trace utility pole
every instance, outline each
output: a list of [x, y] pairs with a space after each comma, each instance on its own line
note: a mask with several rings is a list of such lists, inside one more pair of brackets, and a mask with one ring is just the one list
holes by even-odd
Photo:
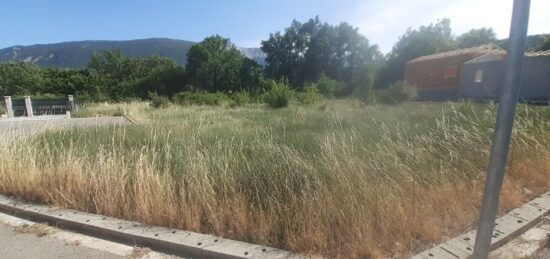
[[499, 199], [503, 183], [505, 172], [516, 108], [520, 87], [521, 77], [526, 46], [529, 16], [530, 0], [514, 0], [510, 34], [508, 42], [506, 68], [504, 76], [505, 77], [500, 99], [492, 145], [488, 172], [486, 178], [485, 188], [480, 215], [479, 224], [476, 236], [473, 259], [483, 259], [488, 258], [495, 221], [499, 205]]

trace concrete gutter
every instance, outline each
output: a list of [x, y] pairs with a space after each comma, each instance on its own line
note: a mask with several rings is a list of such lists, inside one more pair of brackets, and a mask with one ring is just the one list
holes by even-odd
[[[501, 217], [496, 220], [495, 227], [491, 244], [491, 250], [498, 248], [522, 234], [542, 221], [544, 217], [550, 215], [550, 191], [518, 208], [511, 211], [507, 214]], [[433, 258], [444, 259], [453, 259], [468, 258], [472, 257], [476, 234], [476, 229], [436, 246], [413, 257], [415, 259], [429, 259]]]
[[157, 226], [152, 226], [130, 221], [122, 220], [110, 217], [71, 210], [53, 208], [46, 205], [32, 203], [6, 196], [0, 194], [0, 211], [19, 217], [38, 222], [44, 222], [57, 227], [100, 238], [132, 245], [144, 246], [157, 251], [184, 257], [201, 258], [228, 258], [232, 259], [243, 258], [304, 258], [304, 256], [293, 254], [287, 251], [238, 241], [231, 240], [204, 234]]

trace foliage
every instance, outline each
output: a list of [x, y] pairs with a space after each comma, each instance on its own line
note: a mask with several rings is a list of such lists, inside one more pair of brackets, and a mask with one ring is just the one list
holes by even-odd
[[270, 90], [264, 95], [264, 101], [269, 107], [277, 109], [278, 108], [282, 108], [288, 106], [292, 93], [286, 81], [281, 80], [280, 82], [272, 81], [272, 85]]
[[150, 93], [149, 94], [149, 98], [151, 99], [150, 104], [151, 107], [156, 108], [167, 108], [170, 104], [170, 99], [165, 96], [159, 96], [156, 92], [152, 92]]
[[345, 23], [335, 26], [323, 23], [317, 17], [305, 23], [301, 23], [295, 20], [283, 33], [279, 32], [270, 35], [269, 39], [262, 42], [262, 49], [267, 55], [266, 60], [268, 64], [264, 71], [271, 78], [277, 80], [284, 78], [288, 80], [290, 85], [294, 89], [300, 88], [307, 82], [316, 81], [322, 73], [334, 80], [345, 82], [343, 89], [345, 94], [350, 94], [358, 82], [352, 81], [358, 74], [362, 73], [366, 66], [373, 66], [379, 62], [382, 56], [376, 45], [371, 45], [367, 39], [359, 33], [357, 28]]
[[180, 87], [186, 80], [185, 69], [177, 64], [174, 60], [158, 56], [152, 56], [140, 59], [134, 59], [126, 58], [120, 50], [113, 50], [94, 53], [91, 58], [88, 67], [91, 72], [96, 76], [103, 79], [104, 84], [106, 84], [105, 94], [112, 100], [122, 100], [134, 97], [147, 98], [149, 92], [156, 92], [162, 95], [172, 95], [182, 90]]
[[320, 93], [328, 97], [332, 97], [340, 93], [345, 87], [345, 83], [340, 81], [334, 80], [322, 73], [319, 77], [319, 78], [316, 82], [316, 86], [317, 86]]
[[38, 88], [43, 83], [43, 79], [40, 68], [34, 64], [22, 62], [7, 62], [9, 63], [0, 64], [0, 96], [21, 95], [26, 95], [37, 92], [40, 92]]
[[259, 78], [261, 71], [260, 67], [253, 61], [243, 56], [235, 46], [227, 39], [217, 35], [206, 38], [198, 44], [192, 46], [188, 53], [188, 60], [187, 67], [188, 73], [194, 84], [204, 90], [212, 92], [221, 91], [227, 91], [250, 90], [258, 85]]
[[298, 103], [306, 105], [314, 104], [315, 103], [322, 99], [322, 95], [319, 93], [319, 89], [316, 83], [309, 83], [304, 87], [303, 91], [298, 92], [294, 93], [294, 96]]
[[229, 99], [226, 94], [220, 92], [212, 93], [201, 91], [193, 92], [187, 91], [185, 92], [181, 92], [177, 94], [173, 97], [175, 103], [182, 106], [193, 105], [217, 106], [221, 105]]
[[550, 35], [548, 36], [546, 36], [538, 45], [536, 50], [541, 51], [550, 50]]
[[414, 86], [408, 85], [402, 81], [398, 81], [390, 86], [388, 89], [383, 89], [378, 91], [375, 95], [375, 101], [385, 104], [399, 104], [405, 101], [414, 100], [417, 96], [416, 90], [415, 90]]
[[491, 28], [482, 27], [478, 29], [472, 29], [467, 32], [462, 34], [456, 38], [456, 48], [468, 48], [490, 43], [496, 43], [497, 41], [496, 35], [495, 31]]
[[422, 26], [416, 30], [408, 29], [404, 35], [400, 37], [398, 42], [394, 45], [391, 52], [387, 56], [387, 62], [381, 69], [378, 74], [375, 84], [375, 88], [385, 88], [394, 83], [403, 79], [405, 64], [411, 60], [421, 56], [447, 51], [453, 48], [453, 38], [451, 34], [450, 19], [442, 19], [436, 23], [426, 26]]

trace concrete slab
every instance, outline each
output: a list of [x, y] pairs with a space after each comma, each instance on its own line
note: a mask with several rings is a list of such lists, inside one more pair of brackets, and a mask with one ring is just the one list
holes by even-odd
[[[88, 235], [128, 244], [148, 247], [154, 250], [179, 256], [199, 258], [301, 258], [304, 257], [283, 250], [221, 238], [209, 235], [157, 226], [152, 226], [130, 221], [126, 221], [106, 216], [56, 208], [41, 204], [35, 204], [0, 195], [0, 211], [21, 217], [42, 222]], [[460, 253], [449, 247], [456, 253]]]

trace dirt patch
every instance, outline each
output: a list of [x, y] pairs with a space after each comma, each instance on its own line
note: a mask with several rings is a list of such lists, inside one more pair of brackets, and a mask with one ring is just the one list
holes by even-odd
[[26, 224], [16, 227], [15, 230], [17, 233], [32, 234], [37, 236], [38, 237], [42, 237], [55, 233], [56, 231], [54, 228], [42, 223], [38, 223], [30, 225]]
[[137, 259], [142, 258], [151, 252], [151, 249], [142, 247], [137, 247], [133, 249], [131, 254], [126, 257], [126, 258], [131, 259]]

